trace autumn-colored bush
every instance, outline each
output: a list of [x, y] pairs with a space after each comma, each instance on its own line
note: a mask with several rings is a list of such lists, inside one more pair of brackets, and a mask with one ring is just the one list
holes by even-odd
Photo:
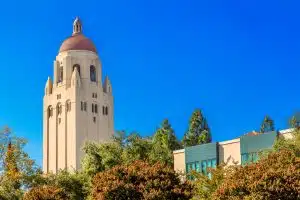
[[230, 175], [226, 176], [222, 184], [213, 195], [213, 199], [251, 199], [255, 200], [266, 199], [278, 199], [293, 200], [300, 199], [300, 160], [292, 151], [284, 150], [271, 153], [267, 156], [261, 159], [259, 162], [239, 167]]
[[142, 161], [136, 161], [128, 165], [120, 165], [106, 171], [98, 173], [93, 179], [92, 184], [92, 197], [96, 200], [113, 199], [124, 200], [122, 199], [141, 200], [139, 199], [152, 200], [156, 199], [163, 200], [180, 200], [190, 199], [192, 196], [192, 187], [188, 182], [181, 183], [181, 182], [177, 174], [170, 168], [158, 163], [153, 165], [147, 163]]
[[62, 191], [62, 189], [52, 186], [38, 186], [40, 187], [35, 187], [30, 190], [26, 193], [25, 194], [23, 200], [66, 200], [68, 199], [66, 194]]

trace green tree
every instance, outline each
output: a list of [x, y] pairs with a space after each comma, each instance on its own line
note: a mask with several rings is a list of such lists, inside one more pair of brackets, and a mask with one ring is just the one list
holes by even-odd
[[132, 163], [133, 161], [140, 160], [144, 161], [149, 160], [149, 155], [152, 148], [152, 143], [150, 138], [145, 138], [141, 137], [138, 133], [131, 133], [127, 138], [123, 153], [122, 157], [123, 161], [123, 163], [127, 164], [128, 163]]
[[296, 113], [294, 116], [293, 115], [289, 121], [289, 124], [291, 128], [299, 128], [300, 126], [300, 113]]
[[112, 142], [102, 143], [89, 142], [84, 145], [83, 150], [85, 153], [84, 157], [82, 161], [82, 168], [84, 172], [91, 176], [95, 175], [97, 173], [111, 168], [117, 165], [124, 163], [130, 163], [136, 160], [149, 160], [149, 156], [152, 146], [151, 140], [148, 138], [142, 138], [139, 134], [135, 133], [129, 134], [131, 135], [126, 136], [125, 132], [119, 132], [119, 134], [115, 135]]
[[106, 171], [98, 173], [93, 179], [92, 184], [92, 197], [96, 200], [109, 199], [128, 200], [126, 199], [137, 200], [143, 200], [141, 199], [154, 200], [158, 199], [165, 200], [174, 199], [187, 200], [192, 197], [192, 186], [186, 182], [181, 182], [178, 176], [174, 171], [174, 170], [159, 163], [152, 165], [142, 161], [136, 161], [127, 165], [120, 165]]
[[211, 142], [211, 135], [209, 127], [206, 119], [203, 115], [200, 109], [196, 109], [193, 113], [190, 119], [188, 131], [186, 132], [184, 136], [183, 141], [184, 146], [192, 146]]
[[91, 176], [95, 175], [98, 172], [100, 172], [104, 170], [109, 169], [114, 166], [122, 163], [122, 156], [123, 150], [121, 146], [116, 142], [107, 143], [103, 143], [87, 142], [83, 148], [83, 150], [85, 154], [82, 161], [82, 168], [84, 172]]
[[273, 131], [275, 130], [274, 123], [274, 122], [269, 116], [265, 116], [262, 122], [260, 129], [260, 133], [264, 133], [268, 132]]
[[61, 170], [56, 174], [48, 174], [45, 176], [44, 185], [51, 186], [56, 187], [54, 188], [59, 188], [68, 199], [75, 200], [79, 200], [86, 199], [89, 194], [91, 179], [88, 175], [82, 172], [78, 171], [71, 172], [66, 170]]
[[153, 163], [157, 162], [161, 162], [170, 166], [173, 164], [173, 150], [180, 149], [181, 145], [177, 139], [173, 129], [172, 128], [168, 120], [166, 118], [162, 123], [161, 127], [157, 129], [157, 130], [152, 139], [152, 146], [153, 144], [150, 154], [150, 161]]

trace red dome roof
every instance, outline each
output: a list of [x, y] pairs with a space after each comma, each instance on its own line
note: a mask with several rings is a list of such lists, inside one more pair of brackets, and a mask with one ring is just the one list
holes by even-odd
[[71, 50], [82, 50], [93, 51], [91, 52], [97, 53], [96, 49], [92, 41], [85, 37], [83, 34], [79, 33], [74, 35], [73, 35], [65, 40], [62, 44], [59, 51], [60, 52]]

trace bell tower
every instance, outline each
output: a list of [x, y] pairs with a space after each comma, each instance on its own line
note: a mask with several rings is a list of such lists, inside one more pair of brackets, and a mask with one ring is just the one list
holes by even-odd
[[43, 169], [45, 173], [51, 172], [55, 173], [60, 169], [79, 169], [83, 153], [81, 149], [85, 141], [98, 141], [98, 142], [110, 140], [114, 131], [114, 124], [113, 115], [114, 111], [112, 89], [111, 82], [107, 76], [102, 85], [102, 65], [95, 46], [92, 41], [85, 37], [82, 33], [82, 24], [79, 18], [76, 18], [73, 24], [73, 34], [62, 43], [59, 52], [54, 61], [54, 67], [53, 82], [49, 76], [46, 83], [43, 104]]

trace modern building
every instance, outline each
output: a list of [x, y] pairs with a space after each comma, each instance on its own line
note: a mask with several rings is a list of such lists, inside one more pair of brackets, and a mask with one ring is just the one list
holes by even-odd
[[83, 155], [81, 149], [85, 141], [89, 140], [94, 141], [105, 141], [110, 139], [114, 131], [114, 124], [113, 115], [114, 111], [112, 89], [112, 84], [107, 76], [102, 84], [102, 64], [93, 42], [83, 35], [82, 28], [82, 23], [77, 17], [73, 24], [73, 34], [64, 41], [60, 47], [59, 52], [54, 61], [54, 67], [53, 82], [49, 77], [46, 83], [43, 104], [43, 169], [45, 173], [52, 172], [56, 173], [60, 169], [76, 169], [80, 168], [80, 161]]
[[180, 173], [187, 173], [192, 170], [195, 170], [199, 172], [206, 173], [207, 168], [214, 167], [223, 162], [230, 166], [235, 164], [239, 165], [241, 164], [245, 164], [249, 162], [255, 162], [258, 158], [258, 154], [260, 151], [272, 148], [276, 138], [279, 137], [283, 137], [286, 139], [291, 139], [293, 129], [287, 129], [278, 132], [274, 131], [262, 134], [259, 134], [253, 131], [238, 138], [231, 140], [220, 142], [211, 143], [187, 147], [184, 149], [177, 150], [173, 152], [174, 160], [174, 170]]

